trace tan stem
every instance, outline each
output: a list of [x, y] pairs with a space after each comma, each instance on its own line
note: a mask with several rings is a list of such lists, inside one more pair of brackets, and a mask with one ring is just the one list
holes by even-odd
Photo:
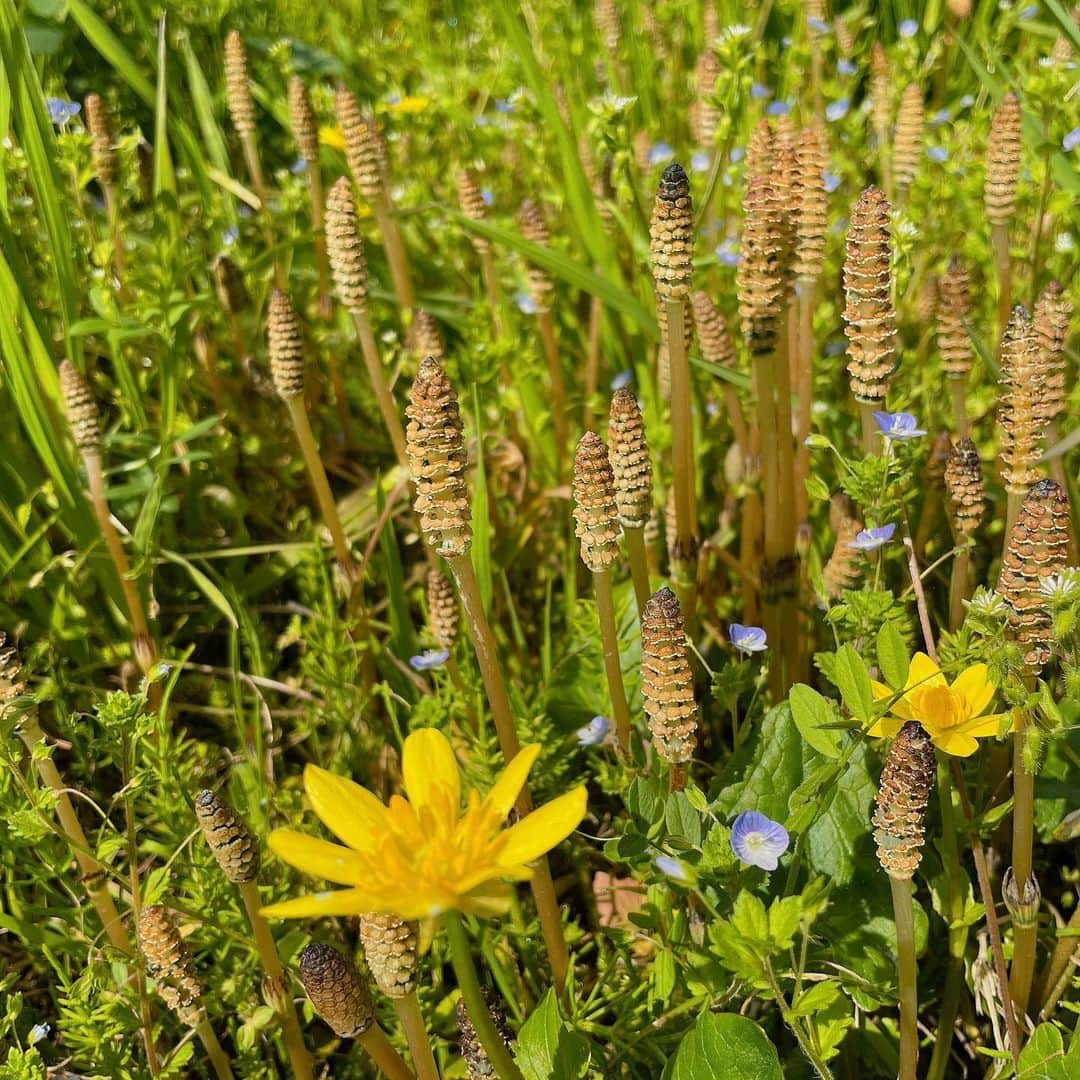
[[373, 1024], [368, 1030], [357, 1036], [356, 1041], [366, 1052], [375, 1064], [386, 1076], [390, 1080], [416, 1080], [414, 1075], [391, 1044], [379, 1024]]
[[918, 1005], [913, 906], [910, 880], [900, 880], [890, 876], [898, 947], [898, 971], [900, 1027], [900, 1057], [898, 1080], [916, 1080], [918, 1057]]
[[[521, 749], [503, 676], [498, 663], [496, 645], [483, 605], [474, 569], [469, 554], [448, 557], [447, 562], [455, 580], [470, 629], [473, 644], [504, 760], [509, 763]], [[568, 973], [569, 957], [548, 862], [546, 856], [539, 860], [531, 883], [555, 985], [561, 991]], [[533, 809], [530, 787], [524, 785], [516, 803], [519, 816], [524, 817]]]
[[267, 922], [260, 913], [262, 903], [256, 882], [244, 882], [238, 886], [248, 917], [263, 968], [274, 990], [274, 1000], [281, 1024], [285, 1046], [294, 1075], [299, 1080], [312, 1077], [312, 1059], [306, 1047], [289, 990], [290, 983], [280, 961], [276, 945]]
[[401, 306], [411, 313], [415, 308], [415, 299], [408, 261], [401, 233], [387, 196], [373, 201], [372, 210], [380, 229], [383, 245], [387, 258], [395, 293]]
[[388, 385], [370, 321], [366, 311], [354, 311], [353, 316], [362, 352], [374, 395], [397, 457], [403, 469], [409, 470], [405, 436], [399, 413]]
[[[132, 952], [132, 944], [114, 901], [107, 887], [104, 868], [93, 856], [85, 834], [76, 814], [67, 789], [51, 757], [40, 757], [34, 761], [41, 780], [56, 795], [56, 812], [59, 823], [72, 848], [87, 895], [95, 909], [112, 946], [129, 956]], [[43, 743], [44, 737], [36, 718], [25, 716], [19, 732], [27, 748], [33, 756], [35, 747]]]
[[957, 440], [970, 436], [970, 426], [966, 408], [966, 380], [962, 378], [949, 377], [949, 381], [952, 397], [955, 430]]
[[493, 251], [490, 247], [485, 247], [480, 253], [481, 265], [487, 299], [491, 314], [494, 335], [497, 339], [503, 336], [503, 325], [500, 292]]
[[[247, 169], [254, 192], [260, 203], [260, 209], [263, 219], [264, 241], [269, 252], [275, 247], [276, 241], [270, 222], [270, 213], [268, 191], [266, 186], [256, 137], [254, 131], [245, 131], [241, 136], [241, 144]], [[275, 258], [274, 264], [275, 286], [284, 292], [288, 286], [280, 262]]]
[[964, 601], [967, 597], [970, 560], [970, 548], [967, 538], [962, 537], [960, 541], [964, 546], [956, 553], [953, 563], [950, 587], [950, 630], [954, 632], [959, 629], [964, 619]]
[[684, 790], [688, 779], [688, 766], [684, 763], [672, 763], [669, 772], [669, 792], [678, 792]]
[[438, 1071], [416, 993], [414, 991], [404, 997], [395, 999], [394, 1005], [407, 1041], [413, 1064], [418, 1080], [440, 1080]]
[[116, 188], [114, 184], [105, 184], [103, 188], [107, 216], [109, 221], [112, 239], [114, 272], [118, 283], [122, 289], [126, 273], [126, 255], [124, 249], [123, 235]]
[[814, 349], [813, 318], [815, 304], [816, 282], [811, 279], [801, 279], [798, 297], [796, 392], [798, 396], [796, 431], [795, 485], [796, 519], [801, 527], [809, 521], [809, 501], [805, 483], [809, 476], [809, 449], [805, 444], [812, 422], [813, 370]]
[[998, 285], [997, 315], [998, 319], [998, 343], [999, 347], [1011, 315], [1012, 305], [1012, 268], [1009, 244], [1009, 230], [1007, 224], [994, 224], [991, 229], [991, 240]]
[[553, 316], [549, 310], [542, 310], [537, 313], [537, 318], [548, 370], [552, 423], [557, 445], [556, 459], [558, 471], [561, 475], [561, 463], [566, 450], [568, 438], [566, 393], [558, 347], [555, 335]]
[[324, 523], [330, 533], [339, 565], [350, 582], [355, 581], [356, 568], [312, 431], [302, 394], [285, 399], [293, 426]]
[[308, 162], [309, 191], [315, 258], [319, 285], [320, 311], [324, 319], [330, 319], [333, 311], [329, 264], [325, 234], [323, 185], [318, 161]]
[[643, 528], [623, 526], [623, 530], [639, 616], [651, 595], [648, 561]]
[[592, 430], [592, 403], [597, 391], [599, 375], [600, 346], [602, 307], [601, 301], [593, 295], [590, 300], [587, 342], [587, 353], [584, 378], [584, 411], [583, 426], [585, 430]]
[[[1080, 938], [1073, 933], [1059, 933], [1058, 941], [1039, 981], [1039, 990], [1036, 1001], [1041, 1019], [1048, 1019], [1063, 991], [1069, 969], [1075, 960], [1077, 949], [1080, 944]], [[1080, 905], [1074, 909], [1065, 930], [1072, 932], [1080, 930]]]
[[879, 430], [873, 417], [875, 403], [859, 402], [859, 407], [862, 435], [862, 449], [865, 455], [872, 455], [878, 451], [878, 436]]
[[[1015, 886], [1021, 899], [1025, 896], [1026, 889], [1033, 867], [1034, 794], [1034, 775], [1023, 762], [1027, 728], [1030, 720], [1025, 710], [1017, 710], [1013, 740], [1013, 814], [1012, 867]], [[1010, 983], [1010, 988], [1017, 1015], [1022, 1018], [1027, 1011], [1034, 969], [1037, 928], [1037, 921], [1014, 919], [1014, 943]], [[1029, 691], [1035, 688], [1033, 680], [1026, 680]]]
[[618, 741], [623, 752], [628, 754], [630, 746], [630, 719], [622, 673], [622, 667], [618, 644], [611, 575], [610, 569], [593, 574], [605, 669]]
[[669, 361], [671, 392], [671, 459], [676, 521], [676, 550], [671, 553], [676, 588], [686, 624], [688, 637], [695, 638], [697, 625], [697, 568], [698, 562], [696, 512], [696, 494], [690, 369], [685, 347], [685, 301], [681, 298], [676, 300], [665, 299], [667, 319], [666, 340], [660, 346], [666, 348]]
[[233, 1074], [229, 1059], [222, 1047], [207, 1016], [203, 1013], [195, 1027], [196, 1032], [202, 1042], [213, 1067], [218, 1080], [232, 1080]]

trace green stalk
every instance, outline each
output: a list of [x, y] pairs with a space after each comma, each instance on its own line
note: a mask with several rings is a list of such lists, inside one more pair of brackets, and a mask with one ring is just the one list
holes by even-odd
[[859, 410], [861, 423], [863, 452], [868, 456], [875, 453], [877, 449], [878, 428], [872, 414], [875, 410], [875, 403], [859, 402]]
[[404, 1032], [418, 1080], [440, 1080], [438, 1071], [416, 993], [415, 990], [404, 997], [395, 999], [394, 1004]]
[[950, 584], [950, 613], [949, 624], [950, 630], [954, 632], [958, 630], [964, 619], [964, 609], [963, 602], [967, 597], [970, 560], [970, 543], [967, 537], [962, 537], [960, 542], [964, 545], [956, 553], [953, 562]]
[[541, 310], [536, 314], [548, 370], [552, 425], [556, 441], [556, 467], [558, 476], [562, 477], [562, 464], [566, 451], [568, 440], [566, 393], [552, 315], [550, 310]]
[[998, 284], [998, 301], [997, 305], [998, 325], [998, 339], [999, 346], [1010, 318], [1012, 307], [1012, 270], [1009, 245], [1009, 231], [1007, 225], [996, 224], [991, 227], [991, 241]]
[[494, 253], [490, 247], [486, 247], [480, 254], [482, 271], [487, 299], [491, 312], [493, 332], [496, 339], [502, 339], [504, 329], [501, 310], [501, 300], [497, 274], [494, 259]]
[[392, 442], [399, 464], [408, 473], [409, 468], [405, 437], [398, 410], [386, 379], [370, 320], [365, 312], [353, 311], [353, 317], [370, 383], [385, 426]]
[[390, 1080], [415, 1080], [414, 1076], [390, 1042], [385, 1033], [378, 1024], [374, 1023], [365, 1031], [356, 1037], [357, 1041], [376, 1065], [386, 1076]]
[[1074, 933], [1080, 929], [1080, 906], [1077, 906], [1064, 930], [1059, 932], [1058, 940], [1053, 952], [1039, 981], [1039, 990], [1036, 998], [1040, 1018], [1044, 1020], [1049, 1018], [1064, 990], [1080, 940]]
[[690, 369], [685, 347], [684, 324], [686, 303], [681, 299], [666, 300], [667, 338], [662, 347], [666, 346], [671, 376], [671, 420], [672, 466], [676, 519], [677, 549], [674, 558], [680, 603], [684, 614], [688, 635], [693, 638], [696, 632], [696, 554], [695, 469], [692, 422]]
[[915, 947], [913, 906], [910, 880], [896, 878], [890, 875], [897, 939], [899, 998], [900, 1058], [898, 1080], [916, 1080], [919, 1047], [917, 1024], [918, 1018], [917, 969]]
[[949, 381], [952, 397], [955, 431], [956, 439], [962, 439], [970, 436], [970, 425], [966, 410], [966, 380], [962, 378], [949, 377]]
[[415, 307], [414, 292], [407, 258], [399, 227], [392, 214], [388, 196], [384, 195], [373, 202], [372, 210], [378, 224], [389, 266], [394, 290], [400, 304], [411, 313]]
[[195, 1027], [196, 1033], [202, 1042], [213, 1067], [218, 1080], [232, 1080], [233, 1074], [229, 1059], [222, 1047], [207, 1016], [203, 1013]]
[[622, 668], [618, 645], [611, 575], [611, 570], [593, 573], [605, 668], [616, 731], [621, 750], [628, 755], [630, 747], [630, 719], [622, 673]]
[[773, 970], [770, 960], [766, 957], [764, 961], [765, 973], [784, 1021], [795, 1036], [800, 1048], [810, 1061], [821, 1080], [832, 1080], [832, 1073], [804, 1030], [799, 1018], [793, 1015]]
[[623, 526], [623, 530], [639, 616], [651, 595], [651, 589], [647, 553], [643, 528]]
[[443, 914], [443, 925], [446, 931], [450, 947], [452, 965], [465, 1006], [488, 1059], [500, 1080], [525, 1080], [495, 1026], [483, 997], [469, 942], [459, 912], [449, 911]]
[[[1022, 902], [1032, 872], [1034, 820], [1034, 774], [1027, 769], [1024, 760], [1024, 747], [1026, 731], [1030, 719], [1025, 711], [1018, 709], [1013, 742], [1013, 816], [1012, 867], [1015, 886]], [[1034, 969], [1038, 919], [1014, 918], [1014, 943], [1012, 965], [1010, 972], [1010, 988], [1016, 1013], [1022, 1017], [1027, 1011]], [[1033, 689], [1033, 680], [1025, 680], [1029, 691]]]

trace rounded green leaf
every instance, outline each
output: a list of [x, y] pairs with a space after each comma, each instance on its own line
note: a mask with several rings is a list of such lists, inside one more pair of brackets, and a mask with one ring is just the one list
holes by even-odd
[[730, 1013], [720, 1014], [704, 1013], [681, 1041], [665, 1072], [665, 1080], [746, 1080], [749, 1076], [759, 1080], [784, 1080], [776, 1049], [759, 1026], [748, 1018]]

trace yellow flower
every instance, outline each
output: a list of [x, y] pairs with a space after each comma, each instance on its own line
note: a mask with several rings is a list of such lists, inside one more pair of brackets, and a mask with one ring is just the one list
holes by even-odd
[[345, 142], [343, 134], [340, 128], [336, 126], [322, 126], [319, 130], [319, 140], [321, 144], [340, 151], [343, 151], [345, 147]]
[[413, 115], [421, 112], [425, 110], [429, 103], [429, 98], [422, 96], [404, 96], [399, 99], [390, 106], [393, 112]]
[[[997, 735], [1002, 714], [982, 715], [994, 696], [996, 686], [989, 680], [987, 666], [979, 662], [960, 673], [950, 687], [936, 662], [921, 651], [912, 658], [906, 683], [901, 696], [891, 705], [891, 715], [880, 718], [868, 731], [872, 737], [894, 737], [907, 720], [918, 720], [929, 734], [935, 746], [946, 754], [963, 757], [971, 755], [978, 747], [977, 739]], [[895, 697], [897, 691], [879, 682], [872, 682], [873, 694], [879, 700]]]
[[485, 916], [502, 913], [509, 906], [510, 888], [506, 880], [527, 881], [533, 873], [532, 863], [568, 836], [582, 820], [587, 804], [584, 784], [542, 806], [508, 829], [502, 827], [541, 748], [537, 744], [522, 749], [503, 771], [485, 797], [470, 789], [463, 812], [460, 771], [449, 741], [438, 731], [424, 728], [406, 737], [402, 759], [403, 785], [408, 798], [392, 795], [388, 806], [355, 782], [309, 764], [304, 773], [305, 791], [317, 815], [346, 847], [288, 829], [274, 830], [269, 839], [270, 847], [281, 859], [304, 872], [350, 887], [322, 892], [266, 907], [263, 914], [279, 917], [316, 917], [341, 914], [394, 913], [405, 919], [428, 921], [451, 909]]

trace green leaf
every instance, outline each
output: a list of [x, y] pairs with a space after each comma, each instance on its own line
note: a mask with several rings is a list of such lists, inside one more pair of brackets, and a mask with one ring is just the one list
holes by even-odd
[[809, 496], [813, 499], [821, 501], [828, 501], [830, 497], [829, 489], [825, 481], [816, 475], [808, 476], [804, 482], [805, 488]]
[[592, 1056], [592, 1048], [585, 1037], [569, 1028], [560, 1016], [553, 989], [549, 991], [522, 1026], [518, 1036], [516, 1052], [517, 1063], [527, 1080], [569, 1080], [584, 1076]]
[[878, 663], [887, 684], [894, 689], [901, 690], [906, 686], [909, 667], [909, 657], [902, 637], [894, 622], [889, 621], [882, 624], [877, 636], [877, 657]]
[[701, 816], [693, 807], [683, 792], [674, 792], [668, 796], [665, 808], [665, 822], [669, 835], [683, 841], [692, 848], [700, 847], [702, 836]]
[[1017, 1080], [1074, 1080], [1080, 1073], [1080, 1041], [1074, 1039], [1067, 1055], [1064, 1050], [1063, 1038], [1060, 1029], [1051, 1023], [1043, 1023], [1037, 1027], [1019, 1057]]
[[841, 753], [839, 733], [829, 725], [835, 724], [839, 718], [833, 705], [806, 684], [797, 684], [791, 688], [789, 700], [792, 715], [799, 732], [809, 745], [830, 759], [837, 759]]
[[845, 644], [836, 652], [835, 678], [837, 687], [840, 691], [842, 699], [852, 715], [863, 721], [869, 721], [874, 713], [874, 701], [871, 684], [865, 663], [852, 644]]
[[663, 1080], [745, 1080], [752, 1077], [756, 1080], [784, 1080], [776, 1049], [759, 1026], [748, 1018], [731, 1013], [717, 1014], [706, 1012], [699, 1017], [694, 1026], [683, 1038], [663, 1074]]

